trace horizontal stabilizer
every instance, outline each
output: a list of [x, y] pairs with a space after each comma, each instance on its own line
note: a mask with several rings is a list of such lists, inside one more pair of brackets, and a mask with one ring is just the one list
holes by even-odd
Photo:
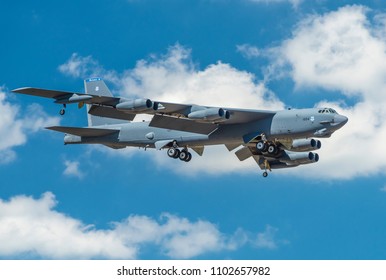
[[155, 127], [174, 130], [190, 132], [195, 133], [208, 135], [216, 129], [217, 129], [217, 125], [210, 123], [202, 123], [187, 119], [170, 116], [162, 115], [155, 115], [149, 125], [151, 127]]
[[74, 127], [56, 126], [52, 126], [54, 127], [45, 127], [48, 129], [60, 132], [66, 133], [83, 137], [91, 137], [104, 136], [112, 134], [119, 132], [119, 130], [113, 129], [90, 128]]

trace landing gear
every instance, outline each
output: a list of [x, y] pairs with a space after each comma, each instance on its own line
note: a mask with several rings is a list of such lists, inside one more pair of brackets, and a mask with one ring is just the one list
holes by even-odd
[[182, 161], [188, 162], [192, 159], [192, 155], [191, 154], [187, 149], [179, 150], [178, 148], [172, 147], [168, 149], [167, 154], [170, 157], [175, 159], [179, 158]]
[[278, 151], [278, 147], [273, 143], [270, 143], [268, 146], [267, 150], [268, 154], [272, 155], [276, 155]]
[[265, 140], [261, 140], [256, 143], [256, 148], [258, 152], [263, 153], [267, 153], [272, 156], [277, 155], [279, 151], [279, 149], [276, 143], [274, 142], [269, 141]]
[[63, 116], [65, 113], [66, 104], [63, 104], [63, 108], [59, 111], [59, 114]]
[[173, 147], [172, 147], [168, 149], [167, 153], [169, 157], [174, 158], [175, 158], [175, 159], [179, 157], [180, 153], [180, 150], [177, 149]]
[[265, 159], [264, 162], [264, 169], [265, 171], [263, 172], [263, 176], [265, 179], [268, 175], [268, 174], [267, 170], [271, 171], [271, 168], [269, 163], [267, 159]]
[[256, 149], [261, 152], [266, 152], [268, 147], [267, 142], [263, 140], [259, 140], [261, 141], [258, 141], [256, 145]]
[[186, 150], [182, 150], [180, 153], [179, 158], [181, 161], [189, 162], [190, 161], [192, 157], [191, 153]]

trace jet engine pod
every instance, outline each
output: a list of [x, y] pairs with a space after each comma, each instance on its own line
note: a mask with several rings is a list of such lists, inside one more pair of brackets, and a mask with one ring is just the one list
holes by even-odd
[[283, 156], [279, 158], [280, 161], [286, 163], [290, 165], [296, 165], [312, 163], [319, 161], [319, 156], [317, 153], [307, 152], [284, 152]]
[[311, 151], [316, 150], [321, 148], [321, 143], [319, 140], [311, 139], [313, 138], [309, 139], [297, 139], [293, 140], [292, 144], [289, 150], [292, 151], [300, 152]]
[[209, 108], [205, 109], [194, 111], [188, 114], [188, 118], [198, 120], [214, 122], [215, 121], [224, 121], [230, 118], [230, 112], [221, 108]]
[[118, 110], [125, 111], [127, 110], [132, 111], [139, 111], [137, 112], [145, 111], [151, 109], [153, 109], [153, 102], [149, 99], [137, 99], [133, 100], [130, 100], [121, 102], [116, 105], [116, 109]]

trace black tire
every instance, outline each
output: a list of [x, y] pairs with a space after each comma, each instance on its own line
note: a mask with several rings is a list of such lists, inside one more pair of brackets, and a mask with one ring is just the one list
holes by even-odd
[[261, 152], [266, 152], [268, 147], [266, 146], [268, 146], [266, 142], [262, 140], [260, 141], [256, 144], [256, 149]]
[[185, 162], [189, 162], [192, 158], [192, 155], [189, 151], [187, 154], [187, 159], [186, 157]]
[[271, 155], [276, 155], [278, 151], [278, 149], [276, 145], [274, 144], [270, 144], [269, 146], [268, 144], [267, 152]]
[[266, 172], [263, 172], [263, 176], [265, 179], [268, 175], [268, 172], [264, 171]]
[[65, 114], [65, 110], [63, 107], [59, 112], [59, 114], [63, 116]]
[[167, 155], [172, 158], [175, 158], [176, 153], [176, 149], [172, 147], [173, 148], [169, 148], [167, 152]]
[[175, 154], [173, 158], [178, 159], [180, 154], [180, 150], [179, 149], [175, 149]]
[[179, 155], [179, 159], [182, 161], [186, 161], [188, 154], [188, 152], [184, 150], [182, 150]]

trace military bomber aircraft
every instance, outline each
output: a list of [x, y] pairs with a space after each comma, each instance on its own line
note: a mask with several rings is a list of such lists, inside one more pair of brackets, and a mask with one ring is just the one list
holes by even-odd
[[[77, 103], [79, 108], [87, 103], [88, 117], [88, 127], [53, 126], [46, 128], [65, 133], [64, 144], [101, 144], [116, 149], [124, 148], [128, 146], [160, 149], [167, 149], [167, 155], [172, 158], [187, 162], [193, 159], [189, 149], [202, 156], [205, 146], [224, 144], [229, 151], [237, 149], [235, 153], [241, 162], [252, 157], [263, 171], [263, 176], [268, 177], [267, 170], [295, 167], [301, 165], [318, 162], [319, 156], [314, 151], [321, 148], [321, 141], [314, 138], [328, 138], [347, 123], [348, 118], [337, 113], [334, 109], [326, 108], [292, 109], [275, 111], [211, 107], [191, 104], [179, 104], [147, 99], [130, 99], [122, 97], [114, 97], [101, 78], [91, 78], [84, 81], [85, 93], [69, 92], [26, 87], [13, 90], [13, 92], [55, 99], [55, 103], [64, 105], [59, 114], [63, 115], [67, 104]], [[151, 121], [132, 122], [137, 114], [148, 114], [153, 115]]]

